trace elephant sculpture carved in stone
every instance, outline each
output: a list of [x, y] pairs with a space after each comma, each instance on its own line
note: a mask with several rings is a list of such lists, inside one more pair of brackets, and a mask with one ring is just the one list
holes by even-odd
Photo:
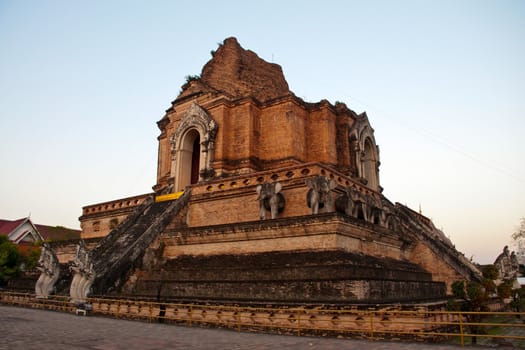
[[379, 225], [385, 228], [390, 228], [394, 225], [395, 215], [394, 213], [395, 209], [387, 200], [383, 199], [382, 202], [382, 208], [379, 215]]
[[53, 291], [55, 284], [59, 277], [60, 271], [60, 267], [58, 259], [53, 251], [48, 244], [45, 242], [42, 244], [40, 258], [37, 265], [37, 268], [41, 273], [35, 285], [35, 293], [37, 298], [47, 298]]
[[360, 192], [355, 188], [351, 186], [345, 187], [345, 193], [340, 196], [336, 199], [336, 208], [338, 212], [343, 212], [347, 215], [357, 219], [362, 211], [362, 206], [363, 198]]
[[308, 207], [312, 209], [312, 214], [318, 214], [320, 209], [324, 207], [325, 212], [334, 212], [334, 200], [331, 191], [336, 188], [337, 184], [334, 179], [330, 179], [330, 180], [323, 176], [317, 176], [312, 178], [306, 179], [306, 185], [310, 188], [307, 194], [307, 198], [306, 198]]
[[378, 199], [377, 199], [372, 195], [366, 195], [365, 200], [363, 204], [363, 209], [364, 217], [365, 221], [366, 221], [373, 224], [378, 224], [380, 219], [381, 205], [381, 204]]
[[336, 208], [338, 212], [344, 213], [349, 216], [374, 224], [377, 224], [388, 229], [397, 229], [398, 219], [396, 215], [394, 206], [383, 197], [379, 199], [372, 194], [363, 194], [358, 190], [351, 186], [345, 188], [345, 193], [339, 196], [336, 200]]
[[283, 212], [285, 205], [285, 199], [282, 193], [280, 193], [282, 189], [282, 184], [277, 182], [278, 183], [265, 183], [257, 186], [256, 190], [258, 195], [259, 207], [259, 216], [261, 220], [266, 219], [266, 212], [268, 209], [271, 213], [271, 218], [273, 219], [277, 218], [278, 213]]

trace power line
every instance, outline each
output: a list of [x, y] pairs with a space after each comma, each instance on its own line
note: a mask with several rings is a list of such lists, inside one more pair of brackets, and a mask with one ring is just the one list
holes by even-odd
[[[489, 162], [477, 157], [441, 137], [425, 129], [415, 127], [408, 124], [403, 120], [394, 117], [392, 114], [374, 106], [360, 99], [351, 96], [351, 101], [355, 101], [367, 109], [373, 111], [377, 111], [380, 118], [390, 123], [395, 123], [395, 125], [405, 128], [407, 130], [417, 133], [438, 144], [442, 145], [458, 154], [475, 162], [484, 167], [489, 168], [495, 171], [512, 178], [521, 183], [525, 183], [525, 179], [519, 175], [515, 174], [515, 172], [500, 165], [496, 165], [495, 162]], [[382, 116], [386, 116], [387, 118], [382, 118]]]

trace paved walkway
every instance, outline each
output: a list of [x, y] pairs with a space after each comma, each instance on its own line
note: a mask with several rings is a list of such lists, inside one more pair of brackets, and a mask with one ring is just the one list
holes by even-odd
[[487, 347], [467, 347], [433, 344], [398, 342], [385, 342], [312, 337], [303, 337], [263, 334], [243, 333], [227, 330], [199, 328], [130, 321], [91, 316], [86, 317], [51, 311], [4, 306], [0, 306], [0, 349], [79, 350], [129, 350], [192, 349], [231, 350], [237, 349], [258, 350], [272, 350], [285, 349], [290, 350], [309, 349], [332, 350], [387, 350], [443, 350], [466, 349], [492, 349]]

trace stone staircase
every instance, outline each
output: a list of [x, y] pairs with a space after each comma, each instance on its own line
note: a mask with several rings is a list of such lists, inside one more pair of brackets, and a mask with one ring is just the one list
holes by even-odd
[[188, 204], [191, 194], [188, 189], [178, 200], [162, 202], [155, 202], [153, 196], [147, 199], [116, 228], [112, 231], [94, 247], [90, 254], [96, 276], [92, 286], [93, 294], [98, 295], [108, 294], [119, 289], [125, 283], [129, 273], [141, 265], [143, 256], [147, 248], [159, 234], [163, 231], [173, 218]]
[[482, 273], [477, 267], [462, 254], [458, 252], [450, 240], [446, 237], [442, 231], [436, 228], [430, 220], [418, 214], [409, 208], [399, 203], [396, 203], [397, 212], [402, 220], [417, 237], [418, 240], [425, 242], [428, 247], [439, 256], [460, 275], [466, 279], [480, 282], [482, 278]]

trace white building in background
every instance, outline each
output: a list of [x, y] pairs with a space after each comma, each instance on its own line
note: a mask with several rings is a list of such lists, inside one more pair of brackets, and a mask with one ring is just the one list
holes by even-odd
[[10, 241], [16, 244], [29, 244], [45, 240], [39, 232], [37, 228], [31, 221], [29, 217], [20, 219], [16, 220], [6, 220], [0, 219], [0, 235], [6, 235]]
[[37, 242], [46, 240], [49, 241], [53, 241], [78, 240], [80, 237], [80, 230], [67, 228], [62, 226], [51, 226], [38, 224], [34, 224], [29, 217], [13, 220], [0, 219], [0, 235], [7, 236], [10, 241], [18, 245], [31, 245]]

